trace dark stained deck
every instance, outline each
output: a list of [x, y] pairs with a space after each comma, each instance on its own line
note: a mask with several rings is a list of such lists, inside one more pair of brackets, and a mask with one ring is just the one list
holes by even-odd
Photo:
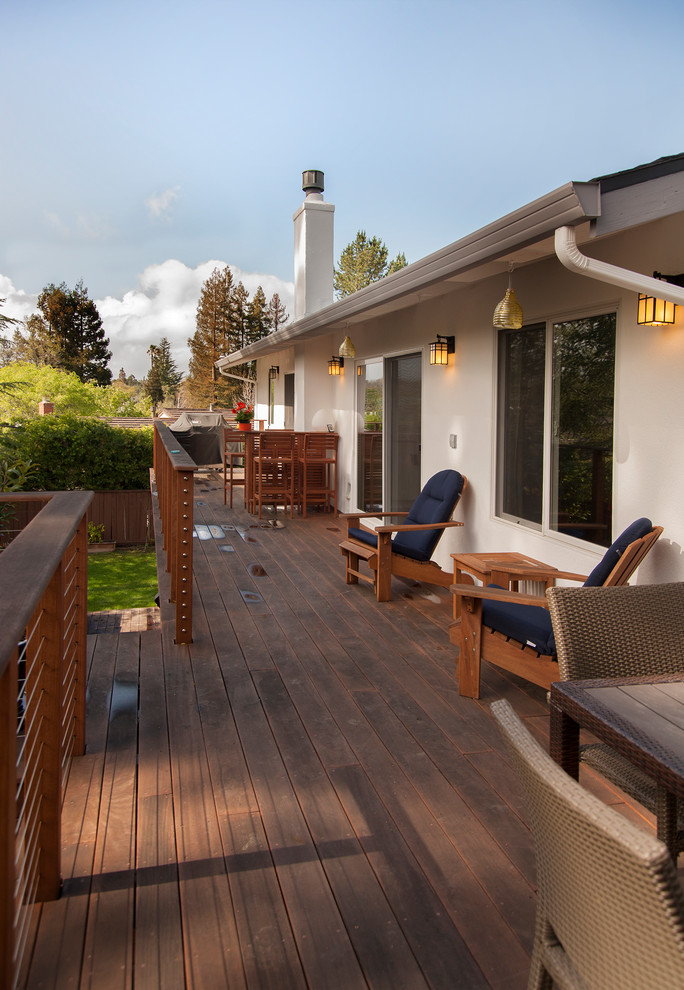
[[548, 736], [548, 715], [543, 691], [486, 668], [481, 702], [459, 698], [449, 637], [450, 596], [440, 589], [395, 584], [392, 602], [378, 605], [368, 586], [346, 587], [338, 546], [343, 526], [330, 515], [314, 513], [274, 529], [242, 511], [223, 507], [219, 474], [200, 472], [196, 477], [195, 522], [238, 525], [222, 539], [195, 540], [195, 633], [191, 647], [174, 646], [172, 616], [162, 609], [162, 627], [89, 636], [88, 752], [72, 768], [63, 813], [63, 897], [36, 910], [35, 946], [25, 983], [28, 988], [312, 988], [520, 988], [526, 985], [535, 906], [533, 849], [518, 788], [486, 705], [505, 695], [541, 739]]

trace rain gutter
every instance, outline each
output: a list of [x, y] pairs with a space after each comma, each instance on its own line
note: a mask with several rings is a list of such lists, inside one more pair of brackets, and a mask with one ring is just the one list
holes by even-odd
[[667, 300], [678, 305], [684, 305], [684, 288], [660, 279], [654, 278], [589, 257], [581, 253], [577, 246], [575, 229], [568, 226], [561, 226], [555, 230], [554, 240], [556, 253], [561, 263], [570, 271], [582, 275], [632, 291]]
[[345, 326], [346, 322], [401, 299], [406, 299], [406, 305], [428, 286], [456, 278], [486, 263], [507, 257], [511, 252], [549, 237], [561, 226], [578, 224], [600, 216], [600, 182], [570, 182], [517, 210], [404, 268], [318, 311], [304, 316], [273, 334], [224, 357], [215, 363], [219, 370], [238, 365], [276, 351], [297, 341], [322, 335]]

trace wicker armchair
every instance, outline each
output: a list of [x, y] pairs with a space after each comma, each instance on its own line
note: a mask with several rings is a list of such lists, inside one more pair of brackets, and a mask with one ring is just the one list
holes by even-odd
[[501, 730], [523, 788], [535, 842], [538, 891], [537, 917], [528, 990], [551, 990], [552, 986], [577, 990], [633, 990], [684, 987], [684, 896], [666, 846], [593, 796], [558, 767], [526, 729], [507, 701], [494, 702], [490, 708]]
[[[654, 674], [684, 673], [684, 583], [595, 588], [552, 588], [547, 591], [547, 600], [555, 637], [560, 680], [580, 680]], [[642, 771], [605, 744], [597, 743], [580, 746], [580, 760], [600, 773], [652, 812], [657, 812], [657, 791], [655, 782]], [[681, 807], [678, 814], [680, 834], [678, 849], [684, 849], [684, 817]]]

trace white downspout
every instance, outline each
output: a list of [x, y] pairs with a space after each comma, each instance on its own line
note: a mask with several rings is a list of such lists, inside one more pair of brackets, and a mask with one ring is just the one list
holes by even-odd
[[679, 286], [588, 257], [580, 252], [576, 244], [575, 228], [566, 226], [555, 229], [555, 248], [557, 256], [563, 265], [572, 272], [624, 288], [628, 290], [664, 299], [679, 305], [684, 305], [684, 288]]

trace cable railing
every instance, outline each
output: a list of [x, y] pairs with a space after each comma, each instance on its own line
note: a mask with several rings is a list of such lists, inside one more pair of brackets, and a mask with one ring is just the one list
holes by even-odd
[[94, 493], [79, 491], [54, 493], [14, 493], [0, 496], [0, 504], [30, 500], [45, 502], [40, 511], [0, 554], [0, 725], [3, 737], [0, 747], [0, 989], [9, 990], [15, 985], [29, 936], [33, 903], [58, 898], [61, 886], [61, 806], [72, 756], [82, 754], [85, 747], [87, 599], [87, 541], [86, 512]]
[[166, 570], [170, 575], [170, 590], [169, 599], [175, 606], [175, 643], [180, 644], [192, 643], [193, 545], [194, 472], [198, 468], [193, 459], [179, 444], [177, 439], [165, 424], [156, 422], [154, 441], [154, 472], [165, 554]]

